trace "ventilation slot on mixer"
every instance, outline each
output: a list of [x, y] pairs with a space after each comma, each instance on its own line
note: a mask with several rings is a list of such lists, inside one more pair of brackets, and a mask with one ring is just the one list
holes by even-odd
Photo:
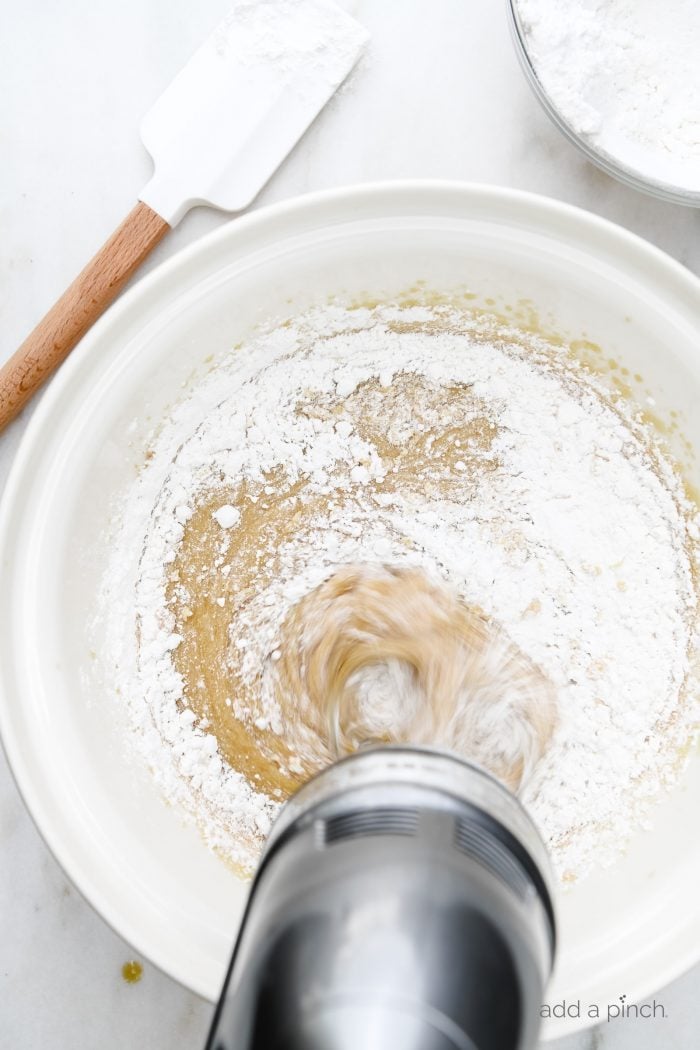
[[461, 852], [477, 861], [521, 896], [527, 896], [530, 883], [520, 865], [513, 857], [505, 845], [497, 840], [485, 829], [474, 823], [460, 820], [456, 822], [454, 845]]
[[386, 808], [352, 812], [332, 818], [326, 822], [324, 840], [326, 845], [348, 839], [376, 835], [396, 835], [411, 836], [415, 833], [418, 822], [418, 811], [413, 809]]

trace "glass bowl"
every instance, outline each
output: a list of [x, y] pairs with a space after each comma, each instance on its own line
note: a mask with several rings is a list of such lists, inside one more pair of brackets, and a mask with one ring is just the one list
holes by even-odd
[[590, 140], [576, 132], [566, 120], [547, 94], [540, 81], [528, 50], [525, 33], [518, 10], [517, 0], [507, 0], [507, 4], [513, 40], [520, 63], [532, 90], [554, 125], [592, 162], [610, 176], [635, 189], [666, 201], [693, 207], [700, 207], [700, 188], [695, 191], [646, 177], [641, 171], [624, 165], [609, 153], [597, 149]]

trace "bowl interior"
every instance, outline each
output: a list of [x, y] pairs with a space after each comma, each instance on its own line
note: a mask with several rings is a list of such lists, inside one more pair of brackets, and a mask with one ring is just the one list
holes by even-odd
[[[335, 192], [286, 204], [232, 223], [187, 250], [140, 283], [99, 322], [54, 381], [28, 430], [7, 489], [0, 526], [0, 620], [7, 626], [0, 636], [0, 715], [6, 748], [25, 799], [51, 849], [87, 898], [138, 950], [190, 988], [211, 999], [217, 996], [246, 896], [246, 887], [161, 798], [148, 772], [130, 750], [126, 720], [104, 677], [90, 627], [110, 539], [112, 515], [144, 459], [150, 431], [215, 356], [240, 340], [262, 319], [283, 318], [332, 295], [347, 300], [396, 295], [421, 280], [438, 291], [472, 292], [477, 305], [530, 317], [534, 306], [543, 327], [602, 346], [603, 356], [642, 378], [634, 389], [640, 399], [653, 395], [659, 415], [676, 411], [685, 439], [700, 445], [698, 327], [700, 298], [694, 278], [659, 252], [611, 225], [561, 205], [522, 194], [447, 184], [405, 184]], [[552, 1021], [545, 1034], [554, 1035], [596, 1020], [583, 1014], [585, 1005], [647, 995], [699, 956], [698, 890], [700, 845], [690, 834], [700, 803], [700, 762], [694, 757], [680, 787], [660, 806], [654, 829], [637, 835], [621, 863], [560, 894], [561, 952], [550, 1000], [580, 1000], [582, 1017]], [[700, 476], [678, 434], [675, 448], [698, 484]]]

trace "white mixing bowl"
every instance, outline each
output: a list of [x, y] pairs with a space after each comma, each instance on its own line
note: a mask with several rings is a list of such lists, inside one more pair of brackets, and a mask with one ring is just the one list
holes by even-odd
[[[651, 246], [612, 224], [557, 202], [501, 189], [427, 182], [386, 184], [313, 195], [238, 218], [168, 261], [131, 290], [102, 318], [59, 372], [29, 425], [6, 490], [0, 521], [0, 725], [9, 758], [24, 799], [49, 847], [88, 901], [141, 953], [188, 987], [211, 999], [217, 996], [246, 896], [246, 886], [202, 843], [199, 834], [162, 801], [147, 771], [130, 753], [124, 715], [105, 687], [95, 686], [87, 629], [105, 559], [105, 531], [109, 517], [144, 456], [147, 433], [181, 394], [183, 382], [211, 356], [233, 345], [261, 318], [283, 317], [331, 295], [390, 297], [421, 279], [437, 290], [468, 286], [481, 302], [530, 300], [554, 329], [602, 344], [605, 354], [642, 376], [660, 411], [684, 412], [685, 434], [700, 448], [700, 283], [678, 264]], [[560, 895], [561, 952], [549, 1000], [581, 1001], [581, 1017], [551, 1021], [545, 1033], [551, 1037], [587, 1023], [586, 1004], [616, 1002], [622, 993], [631, 1001], [647, 995], [700, 959], [700, 844], [696, 831], [700, 803], [700, 761], [694, 756], [679, 788], [659, 806], [654, 829], [636, 835], [624, 860]]]

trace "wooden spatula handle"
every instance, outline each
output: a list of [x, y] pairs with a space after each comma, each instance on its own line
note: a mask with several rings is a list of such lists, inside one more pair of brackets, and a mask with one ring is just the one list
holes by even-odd
[[142, 262], [171, 228], [155, 211], [139, 201], [126, 218], [13, 355], [0, 370], [0, 431], [16, 416], [27, 401], [58, 366], [109, 305]]

